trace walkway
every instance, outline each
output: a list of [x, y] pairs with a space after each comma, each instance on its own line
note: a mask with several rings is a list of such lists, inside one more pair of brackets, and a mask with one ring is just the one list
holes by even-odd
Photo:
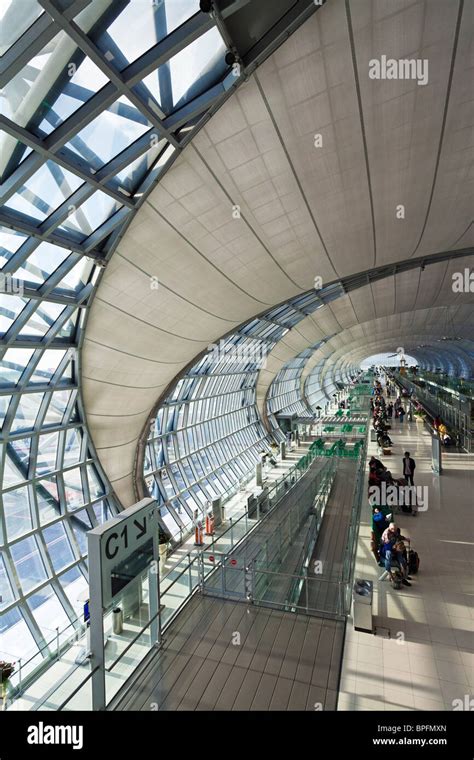
[[135, 686], [131, 687], [115, 709], [124, 710], [230, 710], [234, 711], [263, 710], [335, 710], [344, 623], [239, 604], [196, 595], [168, 630], [163, 648], [136, 677]]
[[[308, 602], [309, 608], [325, 611], [335, 610], [340, 593], [340, 588], [337, 583], [342, 577], [344, 553], [351, 514], [358, 461], [352, 460], [340, 459], [333, 487], [325, 510], [324, 517], [313, 553], [310, 561], [308, 575]], [[299, 604], [306, 605], [305, 590], [301, 596]], [[310, 579], [316, 579], [322, 581], [318, 583]]]
[[[466, 695], [472, 694], [474, 685], [474, 583], [472, 497], [474, 490], [474, 456], [443, 450], [444, 474], [439, 478], [431, 472], [431, 438], [426, 428], [418, 429], [416, 423], [392, 423], [391, 437], [394, 443], [390, 465], [393, 474], [401, 477], [401, 460], [406, 449], [416, 460], [415, 484], [427, 486], [428, 502], [426, 511], [420, 511], [416, 517], [402, 514], [395, 517], [403, 533], [411, 538], [413, 547], [420, 555], [420, 572], [412, 578], [412, 587], [394, 591], [389, 583], [377, 581], [382, 571], [376, 564], [370, 551], [370, 507], [363, 507], [359, 536], [355, 576], [373, 580], [375, 589], [374, 609], [378, 635], [354, 632], [351, 619], [347, 624], [341, 687], [338, 710], [452, 710], [455, 698], [464, 701]], [[377, 453], [376, 444], [369, 444], [369, 456]]]
[[[89, 660], [79, 667], [75, 662], [77, 655], [86, 644], [85, 636], [81, 636], [77, 642], [66, 650], [56, 661], [52, 661], [48, 668], [19, 698], [9, 705], [8, 710], [25, 711], [40, 709], [56, 710], [74, 689], [86, 676], [89, 671]], [[162, 581], [166, 579], [165, 587], [181, 573], [183, 564], [187, 561], [187, 555], [196, 556], [197, 550], [194, 544], [194, 536], [190, 535], [186, 541], [167, 558], [161, 577]], [[229, 518], [236, 520], [244, 514], [247, 504], [247, 499], [256, 487], [255, 478], [247, 484], [245, 491], [239, 492], [225, 505], [226, 521], [220, 530], [216, 531], [216, 537], [229, 528]], [[108, 659], [113, 660], [121, 650], [139, 631], [144, 622], [134, 620], [126, 620], [122, 637], [109, 636], [106, 652]], [[287, 458], [266, 473], [267, 483], [271, 484], [287, 472], [307, 452], [309, 444], [304, 444], [287, 453]], [[184, 588], [179, 584], [174, 585], [174, 594], [169, 593], [166, 600], [168, 609], [179, 605], [188, 592], [187, 577], [183, 579]], [[129, 674], [129, 668], [119, 664], [113, 671], [113, 686], [108, 688], [108, 694], [121, 687]], [[90, 689], [82, 689], [70, 706], [76, 709], [90, 709]], [[140, 647], [137, 643], [134, 652], [138, 662]], [[149, 650], [145, 643], [142, 648], [144, 657]], [[205, 545], [211, 542], [211, 537], [205, 537]], [[238, 527], [236, 527], [235, 541], [237, 539]], [[240, 529], [244, 531], [244, 520]]]

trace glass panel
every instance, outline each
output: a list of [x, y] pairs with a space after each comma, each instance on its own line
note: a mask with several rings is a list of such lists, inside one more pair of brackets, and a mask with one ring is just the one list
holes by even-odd
[[43, 535], [54, 571], [58, 572], [76, 560], [67, 537], [65, 527], [61, 521], [43, 530]]
[[19, 336], [30, 336], [43, 337], [49, 330], [66, 307], [60, 304], [48, 302], [40, 302], [35, 312], [20, 331]]
[[87, 464], [87, 471], [89, 479], [89, 486], [91, 499], [93, 499], [104, 494], [104, 489], [101, 483], [93, 465]]
[[42, 7], [38, 4], [37, 0], [22, 0], [21, 4], [12, 0], [3, 0], [0, 6], [0, 56], [2, 56], [24, 33], [43, 12]]
[[57, 336], [59, 338], [71, 338], [74, 332], [76, 325], [78, 317], [78, 311], [76, 310], [64, 323], [60, 330], [58, 331]]
[[80, 206], [78, 210], [71, 214], [63, 223], [59, 229], [67, 232], [71, 232], [78, 240], [82, 240], [87, 237], [117, 211], [122, 207], [119, 203], [112, 198], [101, 191], [96, 191], [93, 195]]
[[8, 349], [5, 354], [3, 360], [0, 361], [0, 385], [16, 385], [20, 377], [34, 352], [29, 349]]
[[64, 457], [63, 462], [65, 467], [78, 463], [81, 459], [81, 455], [82, 433], [80, 429], [74, 428], [66, 432], [66, 439]]
[[132, 194], [139, 186], [157, 158], [162, 150], [168, 145], [167, 141], [163, 139], [158, 142], [157, 146], [147, 152], [128, 165], [120, 172], [119, 172], [109, 184], [120, 189], [124, 189], [127, 193]]
[[47, 434], [39, 435], [36, 474], [39, 475], [43, 475], [56, 469], [56, 458], [59, 433], [57, 432]]
[[65, 147], [79, 156], [93, 169], [98, 170], [134, 142], [142, 135], [151, 128], [151, 124], [126, 97], [122, 96], [106, 110], [99, 115], [67, 143]]
[[53, 392], [43, 424], [44, 426], [51, 425], [59, 425], [63, 420], [69, 400], [71, 396], [71, 391], [63, 391]]
[[76, 566], [62, 574], [59, 578], [62, 587], [71, 605], [74, 609], [76, 616], [82, 616], [83, 610], [83, 599], [84, 593], [87, 589], [87, 583], [80, 569]]
[[[21, 480], [26, 480], [28, 475], [31, 439], [29, 438], [23, 438], [11, 441], [7, 446], [7, 463], [10, 461]], [[15, 482], [19, 482], [17, 479]]]
[[10, 260], [14, 254], [25, 241], [28, 237], [20, 233], [0, 226], [0, 267], [4, 266], [6, 262]]
[[72, 629], [64, 630], [68, 625], [70, 621], [55, 592], [51, 585], [47, 585], [39, 592], [30, 596], [27, 601], [29, 607], [47, 643], [54, 649], [57, 641], [54, 629], [59, 628], [60, 632], [59, 637], [60, 642], [66, 638], [71, 634]]
[[6, 523], [8, 540], [12, 540], [32, 530], [33, 526], [29, 504], [28, 491], [27, 487], [23, 487], [13, 491], [3, 492], [3, 506]]
[[91, 522], [86, 510], [80, 510], [71, 517], [71, 521], [75, 537], [79, 547], [82, 556], [87, 554], [88, 545], [87, 538], [87, 531], [92, 528]]
[[24, 393], [20, 397], [15, 417], [12, 424], [11, 431], [15, 432], [19, 430], [28, 430], [33, 429], [44, 394], [38, 394]]
[[[38, 648], [30, 631], [19, 610], [15, 608], [3, 615], [0, 615], [0, 635], [1, 643], [0, 657], [3, 657], [5, 652], [7, 660], [17, 661], [21, 658], [23, 663], [27, 662], [28, 664], [22, 667], [22, 677], [24, 677], [36, 667], [42, 660], [41, 656], [38, 652]], [[17, 669], [11, 680], [14, 685], [18, 684], [19, 673]], [[38, 656], [32, 659], [35, 654]]]
[[31, 282], [41, 284], [54, 272], [70, 254], [69, 250], [52, 244], [48, 242], [42, 242], [30, 255], [26, 261], [15, 273], [15, 277]]
[[[88, 58], [84, 58], [81, 63], [72, 61], [67, 64], [68, 78], [65, 84], [62, 77], [54, 88], [54, 92], [50, 92], [47, 101], [43, 101], [40, 113], [43, 117], [37, 128], [33, 127], [33, 131], [39, 136], [49, 134], [61, 124], [94, 95], [107, 83], [108, 79], [96, 65]], [[78, 55], [74, 55], [75, 61]]]
[[97, 523], [100, 524], [107, 521], [112, 515], [110, 511], [106, 502], [104, 501], [100, 501], [93, 505], [93, 511], [95, 515]]
[[[2, 609], [12, 602], [14, 598], [11, 586], [6, 573], [6, 569], [3, 557], [0, 553], [0, 609]], [[2, 637], [2, 645], [0, 648], [0, 659], [4, 644]], [[0, 623], [0, 634], [2, 634], [2, 627]]]
[[67, 506], [67, 510], [71, 511], [84, 504], [83, 488], [82, 485], [81, 472], [80, 468], [76, 468], [76, 469], [68, 471], [64, 473], [64, 482]]
[[36, 489], [36, 494], [39, 514], [40, 524], [44, 525], [56, 519], [61, 513], [56, 477], [51, 477], [38, 481]]
[[42, 221], [60, 206], [84, 181], [52, 161], [48, 160], [33, 176], [29, 178], [7, 202], [5, 206], [32, 217], [38, 221]]
[[46, 573], [42, 559], [39, 552], [35, 537], [30, 537], [11, 545], [10, 550], [23, 591], [25, 594], [47, 578]]
[[[217, 28], [213, 27], [150, 74], [144, 79], [143, 83], [163, 112], [167, 115], [190, 99], [196, 97], [221, 80], [227, 71], [225, 60], [226, 47]], [[136, 92], [141, 93], [140, 88], [135, 87]]]
[[10, 327], [22, 311], [25, 306], [28, 302], [28, 299], [18, 297], [11, 295], [5, 295], [0, 293], [0, 334], [5, 334]]
[[[159, 2], [147, 0], [134, 0], [129, 2], [116, 18], [107, 27], [106, 31], [102, 30], [92, 37], [99, 48], [106, 54], [108, 59], [117, 69], [121, 70], [129, 63], [135, 60], [189, 18], [200, 10], [198, 0], [163, 0]], [[80, 27], [87, 31], [79, 16], [77, 22]]]
[[82, 257], [79, 261], [65, 276], [58, 284], [54, 290], [70, 290], [76, 293], [77, 292], [82, 289], [87, 282], [93, 266], [92, 262], [85, 257]]
[[53, 376], [66, 352], [65, 350], [59, 350], [47, 349], [41, 356], [29, 381], [29, 385], [38, 384], [48, 384]]
[[7, 411], [12, 397], [10, 396], [0, 396], [0, 430], [2, 429]]

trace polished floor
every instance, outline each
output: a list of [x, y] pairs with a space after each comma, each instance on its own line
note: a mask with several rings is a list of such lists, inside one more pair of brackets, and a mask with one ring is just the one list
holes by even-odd
[[115, 708], [123, 710], [223, 710], [227, 711], [270, 710], [334, 710], [337, 698], [337, 687], [342, 650], [344, 623], [277, 611], [196, 595], [168, 631], [163, 648], [137, 677], [134, 685]]
[[[427, 429], [405, 421], [403, 425], [394, 422], [390, 434], [394, 443], [392, 456], [384, 461], [394, 474], [400, 477], [403, 453], [408, 449], [416, 461], [415, 484], [426, 486], [427, 503], [417, 516], [397, 514], [395, 519], [404, 535], [409, 536], [421, 560], [419, 573], [412, 578], [412, 587], [394, 591], [388, 581], [378, 581], [381, 572], [370, 551], [370, 507], [363, 507], [359, 537], [355, 576], [374, 580], [374, 609], [377, 635], [353, 631], [352, 621], [348, 620], [338, 706], [338, 710], [454, 710], [468, 704], [474, 688], [474, 555], [473, 503], [474, 483], [474, 456], [444, 450], [443, 475], [437, 476], [431, 472], [431, 438]], [[376, 444], [369, 444], [369, 454], [377, 455]]]

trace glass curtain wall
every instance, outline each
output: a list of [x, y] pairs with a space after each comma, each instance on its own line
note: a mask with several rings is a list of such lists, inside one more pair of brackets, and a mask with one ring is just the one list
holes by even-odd
[[[203, 509], [207, 501], [222, 495], [253, 474], [262, 451], [268, 451], [272, 440], [283, 438], [270, 403], [267, 409], [274, 434], [269, 435], [260, 418], [256, 403], [256, 386], [260, 369], [264, 368], [266, 358], [278, 341], [292, 328], [343, 290], [332, 285], [325, 290], [303, 294], [251, 321], [217, 344], [210, 346], [208, 351], [177, 384], [160, 405], [148, 436], [144, 461], [144, 474], [148, 492], [160, 501], [162, 516], [174, 537], [191, 529], [194, 511]], [[296, 403], [297, 393], [294, 379], [312, 353], [310, 349], [296, 359], [292, 374], [290, 399]], [[306, 415], [312, 413], [302, 404]], [[285, 401], [285, 388], [282, 392]]]
[[[87, 309], [101, 271], [141, 201], [175, 159], [211, 105], [230, 87], [225, 43], [210, 16], [199, 12], [199, 0], [173, 0], [157, 3], [146, 0], [93, 0], [89, 3], [27, 0], [6, 0], [0, 6], [0, 114], [0, 528], [0, 659], [30, 661], [23, 677], [45, 659], [79, 625], [87, 592], [86, 532], [115, 513], [117, 506], [88, 436], [80, 393], [80, 351]], [[235, 401], [235, 413], [226, 430], [241, 429], [242, 415], [248, 416], [245, 440], [248, 446], [258, 434], [252, 413]]]

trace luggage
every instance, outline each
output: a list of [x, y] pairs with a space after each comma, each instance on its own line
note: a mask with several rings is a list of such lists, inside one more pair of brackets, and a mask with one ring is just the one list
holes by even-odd
[[419, 569], [420, 561], [418, 553], [415, 551], [410, 550], [408, 556], [408, 571], [409, 575], [417, 574]]
[[395, 589], [400, 590], [402, 587], [402, 577], [401, 573], [397, 570], [392, 571], [392, 587]]
[[419, 556], [417, 552], [411, 549], [411, 545], [409, 541], [408, 543], [407, 554], [406, 558], [407, 562], [408, 572], [409, 575], [413, 575], [418, 573], [420, 562]]

